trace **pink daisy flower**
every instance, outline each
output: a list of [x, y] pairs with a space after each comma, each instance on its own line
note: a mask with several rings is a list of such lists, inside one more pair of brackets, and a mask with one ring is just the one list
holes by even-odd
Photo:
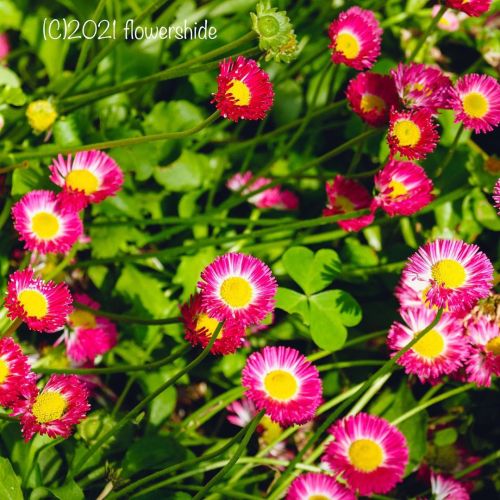
[[470, 496], [465, 487], [458, 481], [452, 477], [432, 472], [431, 475], [431, 482], [432, 496], [433, 500], [469, 500]]
[[403, 215], [407, 216], [416, 213], [431, 202], [433, 198], [432, 192], [433, 188], [433, 184], [421, 166], [410, 162], [391, 160], [374, 177], [375, 187], [380, 193], [374, 198], [374, 206], [382, 208], [387, 213], [391, 216], [398, 215]]
[[355, 6], [339, 14], [338, 18], [331, 23], [329, 29], [329, 37], [331, 42], [328, 48], [332, 49], [332, 61], [337, 64], [342, 63], [359, 70], [367, 69], [371, 68], [381, 52], [381, 42], [383, 30], [381, 28], [372, 11]]
[[116, 194], [122, 187], [124, 180], [123, 172], [113, 158], [101, 151], [94, 150], [90, 151], [77, 152], [74, 157], [68, 155], [66, 159], [60, 154], [49, 167], [51, 173], [50, 180], [55, 184], [63, 189], [62, 199], [68, 199], [80, 209], [91, 203], [98, 203]]
[[88, 401], [88, 392], [86, 387], [75, 375], [52, 375], [45, 386], [40, 392], [34, 383], [25, 394], [25, 400], [14, 407], [14, 414], [19, 415], [25, 441], [29, 441], [37, 433], [54, 438], [60, 436], [67, 438], [71, 435], [73, 426], [83, 420], [90, 409]]
[[255, 257], [239, 253], [228, 253], [216, 258], [214, 262], [207, 266], [201, 275], [201, 280], [198, 284], [202, 297], [202, 308], [210, 317], [220, 321], [234, 319], [244, 327], [259, 323], [274, 310], [277, 287], [276, 281], [269, 267]]
[[255, 405], [258, 410], [265, 409], [268, 416], [283, 427], [287, 427], [295, 424], [303, 424], [313, 419], [317, 409], [322, 400], [322, 383], [317, 369], [301, 354], [296, 349], [280, 346], [278, 347], [266, 347], [261, 350], [250, 355], [242, 372], [242, 383], [246, 389], [246, 395]]
[[37, 251], [41, 253], [67, 253], [83, 233], [83, 226], [75, 206], [62, 204], [54, 192], [43, 190], [35, 190], [23, 196], [12, 208], [13, 224], [25, 244], [25, 248], [31, 251]]
[[498, 215], [500, 215], [500, 178], [499, 178], [496, 183], [494, 188], [493, 195], [494, 205], [497, 210]]
[[[437, 26], [444, 31], [453, 32], [458, 30], [460, 25], [460, 21], [457, 15], [451, 10], [447, 10], [444, 14], [439, 21]], [[433, 6], [431, 14], [434, 19], [442, 7], [439, 4]]]
[[498, 323], [493, 319], [491, 320], [482, 315], [479, 319], [472, 323], [467, 328], [467, 336], [471, 347], [470, 354], [465, 365], [465, 369], [468, 381], [476, 383], [479, 386], [483, 386], [490, 387], [493, 374], [500, 377], [500, 331]]
[[[328, 200], [327, 206], [323, 211], [324, 216], [343, 214], [347, 214], [354, 211], [370, 208], [373, 200], [372, 197], [366, 188], [357, 182], [353, 180], [337, 175], [331, 183], [326, 182], [326, 189]], [[339, 221], [338, 225], [346, 231], [358, 231], [367, 226], [374, 220], [374, 213], [355, 218]]]
[[392, 107], [398, 105], [398, 97], [394, 82], [391, 76], [368, 72], [359, 73], [359, 74], [349, 82], [346, 93], [347, 98], [353, 111], [363, 120], [370, 125], [378, 127], [386, 125], [389, 120], [389, 112]]
[[87, 362], [93, 363], [96, 357], [103, 355], [114, 347], [117, 343], [118, 333], [115, 324], [108, 319], [98, 315], [98, 310], [100, 305], [85, 294], [75, 294], [75, 300], [96, 310], [96, 315], [91, 312], [78, 309], [75, 310], [69, 315], [65, 335], [66, 351], [69, 358], [74, 362], [80, 364]]
[[391, 156], [399, 154], [410, 159], [423, 159], [436, 148], [439, 136], [436, 130], [436, 126], [432, 119], [432, 113], [425, 109], [420, 109], [412, 111], [398, 111], [393, 108], [390, 113], [390, 123], [387, 138], [390, 150]]
[[438, 108], [448, 107], [449, 93], [452, 87], [450, 79], [437, 67], [416, 63], [404, 64], [400, 63], [396, 68], [391, 71], [398, 94], [401, 100], [406, 107], [411, 109], [420, 108], [424, 108], [433, 113], [437, 112]]
[[450, 7], [465, 13], [473, 17], [478, 17], [489, 10], [492, 0], [446, 0], [446, 5]]
[[408, 449], [405, 437], [397, 428], [382, 418], [364, 413], [360, 413], [337, 421], [328, 431], [335, 439], [328, 445], [324, 459], [335, 474], [341, 474], [351, 489], [363, 496], [375, 493], [386, 493], [402, 480], [405, 468], [408, 462]]
[[6, 33], [1, 33], [0, 36], [0, 60], [5, 59], [10, 52], [10, 46], [8, 38]]
[[235, 401], [228, 405], [227, 408], [228, 413], [227, 420], [234, 425], [240, 427], [244, 427], [256, 416], [258, 412], [253, 401], [245, 397], [240, 400]]
[[353, 492], [341, 485], [332, 477], [325, 474], [313, 473], [304, 473], [297, 477], [292, 483], [287, 493], [286, 500], [355, 500], [356, 498]]
[[[441, 376], [451, 373], [460, 368], [469, 351], [464, 339], [463, 329], [460, 321], [452, 315], [444, 313], [438, 324], [397, 361], [399, 365], [404, 367], [407, 374], [416, 374], [422, 383], [428, 382], [433, 383]], [[394, 322], [389, 331], [387, 342], [393, 356], [410, 342], [417, 334], [423, 330], [434, 320], [436, 312], [422, 306], [418, 308], [402, 309], [401, 314], [405, 324]]]
[[[196, 294], [185, 304], [181, 308], [182, 318], [184, 325], [186, 339], [193, 347], [200, 346], [205, 349], [219, 324], [218, 320], [213, 318], [207, 314], [202, 306], [202, 295]], [[242, 346], [245, 338], [245, 329], [239, 321], [229, 318], [225, 322], [210, 352], [213, 354], [218, 354], [225, 355], [233, 353]]]
[[19, 318], [23, 320], [31, 330], [51, 333], [60, 329], [64, 326], [67, 316], [71, 313], [73, 300], [70, 291], [65, 283], [56, 284], [52, 281], [47, 281], [34, 277], [34, 271], [30, 268], [16, 271], [9, 276], [5, 306], [8, 311], [8, 317], [13, 320]]
[[478, 300], [487, 296], [491, 287], [493, 278], [493, 267], [490, 261], [479, 249], [476, 245], [467, 244], [459, 240], [447, 240], [439, 239], [422, 246], [416, 253], [411, 256], [402, 276], [406, 283], [419, 293], [426, 291], [426, 302], [431, 306], [447, 309], [452, 312], [459, 312], [471, 308]]
[[272, 106], [274, 98], [273, 88], [267, 73], [260, 68], [256, 61], [238, 56], [235, 62], [231, 58], [221, 61], [219, 66], [220, 72], [217, 79], [218, 89], [211, 102], [216, 104], [217, 109], [221, 111], [223, 117], [236, 122], [240, 119], [256, 120], [263, 119]]
[[[248, 202], [262, 209], [272, 208], [280, 210], [294, 210], [298, 208], [299, 201], [296, 195], [289, 191], [281, 189], [281, 186], [273, 186], [248, 198]], [[242, 189], [242, 194], [246, 195], [263, 187], [270, 183], [272, 179], [262, 178], [257, 178], [255, 181], [251, 182], [253, 176], [251, 172], [237, 173], [230, 178], [227, 183], [227, 187], [234, 192], [238, 192]]]
[[464, 76], [457, 81], [455, 87], [451, 89], [450, 104], [456, 115], [455, 122], [462, 122], [465, 128], [473, 130], [477, 133], [483, 133], [491, 131], [500, 124], [500, 85], [494, 77], [482, 74], [469, 74]]
[[27, 356], [24, 355], [19, 345], [11, 338], [2, 338], [0, 341], [0, 406], [8, 407], [16, 401], [20, 395], [20, 391], [23, 386], [34, 382], [35, 376], [31, 371]]

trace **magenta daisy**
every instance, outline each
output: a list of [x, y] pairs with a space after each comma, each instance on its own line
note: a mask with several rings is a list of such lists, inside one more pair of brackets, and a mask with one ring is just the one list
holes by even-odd
[[239, 253], [228, 253], [217, 258], [201, 273], [201, 280], [198, 284], [202, 297], [202, 308], [210, 317], [220, 321], [234, 319], [244, 327], [259, 323], [274, 310], [277, 287], [276, 281], [269, 267], [255, 257]]
[[466, 488], [458, 481], [452, 477], [432, 472], [431, 475], [431, 487], [433, 500], [469, 500], [470, 496]]
[[[462, 323], [453, 315], [445, 313], [435, 327], [430, 331], [396, 362], [404, 367], [407, 374], [416, 374], [422, 383], [428, 382], [433, 383], [441, 376], [454, 372], [460, 368], [469, 351], [464, 338]], [[419, 333], [432, 323], [437, 313], [424, 306], [418, 308], [404, 309], [400, 313], [405, 323], [394, 322], [389, 331], [387, 342], [393, 357]]]
[[[191, 345], [196, 346], [206, 347], [219, 324], [219, 321], [208, 315], [202, 306], [202, 296], [199, 294], [194, 294], [188, 303], [184, 304], [181, 308], [182, 319], [184, 324], [185, 334], [185, 338]], [[231, 318], [227, 318], [224, 322], [222, 329], [210, 351], [213, 354], [218, 354], [225, 355], [233, 353], [242, 346], [245, 338], [245, 329], [241, 323]]]
[[52, 281], [46, 281], [35, 277], [32, 268], [16, 271], [9, 276], [5, 303], [9, 318], [14, 319], [19, 318], [23, 320], [31, 330], [51, 333], [60, 329], [64, 326], [67, 316], [72, 312], [72, 297], [66, 284], [62, 283], [57, 284]]
[[75, 153], [74, 159], [70, 154], [66, 159], [60, 154], [49, 167], [51, 173], [50, 180], [63, 189], [63, 198], [70, 198], [80, 209], [91, 203], [98, 203], [116, 194], [122, 187], [124, 180], [123, 172], [113, 158], [101, 151], [94, 150]]
[[[281, 186], [273, 186], [268, 189], [262, 191], [248, 198], [248, 202], [259, 208], [264, 209], [271, 208], [281, 210], [294, 210], [298, 208], [299, 200], [295, 194], [286, 190], [282, 190]], [[241, 191], [241, 195], [246, 195], [263, 187], [272, 182], [271, 179], [261, 177], [251, 181], [253, 176], [251, 172], [237, 173], [230, 178], [227, 182], [227, 186], [231, 191], [236, 192]]]
[[31, 251], [37, 251], [41, 253], [67, 253], [83, 233], [83, 226], [75, 206], [62, 204], [54, 192], [43, 190], [34, 190], [22, 197], [12, 208], [13, 224], [25, 244], [25, 248]]
[[392, 156], [399, 154], [410, 159], [423, 159], [436, 148], [439, 136], [436, 130], [436, 125], [433, 121], [431, 112], [425, 109], [421, 109], [412, 111], [398, 111], [393, 108], [390, 113], [390, 123], [387, 138], [390, 150]]
[[10, 52], [10, 44], [6, 33], [1, 33], [0, 36], [0, 61], [6, 58]]
[[334, 63], [342, 63], [359, 70], [367, 69], [371, 68], [381, 52], [381, 41], [383, 32], [373, 12], [359, 7], [355, 6], [339, 14], [338, 18], [331, 23], [329, 29], [329, 37], [331, 42], [328, 48], [332, 49], [332, 59]]
[[351, 79], [347, 88], [346, 95], [352, 109], [364, 121], [373, 126], [379, 127], [387, 124], [389, 120], [389, 112], [392, 107], [398, 105], [398, 97], [393, 79], [389, 76], [368, 72], [358, 74], [355, 78]]
[[374, 179], [375, 187], [380, 193], [374, 198], [374, 205], [381, 208], [391, 216], [398, 215], [403, 215], [407, 216], [416, 213], [431, 202], [433, 198], [431, 193], [433, 189], [433, 183], [426, 174], [423, 168], [416, 164], [404, 161], [390, 160], [376, 175]]
[[228, 413], [227, 420], [234, 425], [244, 428], [258, 413], [254, 403], [250, 400], [245, 397], [240, 400], [235, 401], [228, 405], [227, 408]]
[[500, 215], [500, 178], [499, 178], [496, 183], [493, 191], [493, 195], [494, 205], [497, 210], [498, 215]]
[[426, 291], [426, 301], [429, 305], [458, 312], [472, 307], [477, 300], [487, 296], [491, 287], [493, 278], [493, 266], [485, 254], [481, 252], [477, 246], [465, 243], [459, 240], [447, 240], [439, 239], [424, 245], [414, 254], [410, 258], [408, 263], [403, 272], [403, 278], [406, 284], [410, 286], [419, 293]]
[[8, 407], [16, 401], [20, 395], [21, 388], [26, 385], [34, 382], [35, 376], [31, 371], [27, 356], [24, 355], [19, 345], [11, 338], [2, 338], [0, 341], [0, 406]]
[[217, 79], [218, 89], [212, 101], [216, 103], [217, 109], [221, 111], [223, 117], [236, 122], [240, 119], [256, 120], [263, 119], [272, 106], [274, 97], [273, 88], [267, 73], [260, 68], [256, 61], [238, 56], [235, 62], [230, 58], [221, 62], [219, 66], [220, 72]]
[[446, 0], [446, 5], [450, 7], [465, 13], [473, 17], [478, 17], [489, 10], [492, 0]]
[[[327, 206], [323, 211], [324, 216], [343, 214], [347, 214], [351, 212], [370, 208], [373, 200], [372, 197], [366, 188], [354, 180], [347, 179], [339, 175], [330, 183], [326, 182], [326, 189], [328, 200]], [[346, 231], [358, 231], [367, 226], [374, 220], [374, 214], [370, 213], [359, 217], [340, 221], [338, 223], [340, 227]]]
[[356, 498], [353, 492], [341, 485], [332, 477], [325, 474], [313, 473], [305, 473], [297, 477], [292, 483], [287, 493], [286, 500], [355, 500]]
[[88, 392], [86, 386], [75, 375], [52, 375], [41, 392], [33, 383], [30, 390], [25, 393], [26, 399], [13, 408], [15, 415], [20, 415], [22, 430], [25, 441], [29, 441], [36, 433], [45, 434], [52, 438], [60, 436], [67, 438], [71, 435], [73, 426], [83, 420], [90, 408], [88, 401]]
[[397, 428], [382, 418], [364, 413], [360, 413], [337, 421], [328, 431], [335, 439], [328, 445], [324, 459], [335, 474], [341, 474], [351, 489], [364, 496], [374, 493], [386, 493], [402, 480], [405, 468], [408, 461], [408, 449], [405, 437]]
[[296, 349], [280, 346], [278, 347], [266, 347], [261, 350], [250, 355], [242, 372], [242, 383], [246, 390], [246, 395], [255, 405], [258, 410], [265, 409], [267, 415], [275, 422], [284, 427], [296, 424], [303, 424], [313, 419], [317, 409], [322, 400], [322, 383], [317, 369], [301, 354]]
[[416, 63], [404, 64], [400, 63], [395, 70], [391, 71], [397, 91], [401, 100], [406, 107], [411, 109], [418, 108], [424, 108], [434, 113], [440, 108], [447, 107], [450, 93], [452, 87], [450, 79], [437, 67]]
[[483, 133], [491, 131], [500, 124], [500, 85], [494, 77], [482, 74], [469, 74], [464, 76], [457, 81], [455, 87], [451, 89], [450, 105], [456, 112], [455, 122], [462, 122], [465, 128], [473, 130], [477, 133]]
[[489, 320], [486, 316], [482, 316], [467, 327], [467, 337], [471, 346], [470, 354], [465, 365], [465, 369], [468, 381], [476, 383], [479, 386], [483, 386], [490, 387], [493, 374], [500, 377], [500, 333], [499, 324], [493, 319]]
[[87, 362], [94, 362], [95, 358], [104, 354], [110, 350], [116, 345], [118, 336], [117, 330], [115, 324], [108, 319], [98, 315], [98, 310], [100, 305], [85, 294], [75, 294], [75, 300], [96, 310], [95, 314], [89, 311], [78, 309], [75, 310], [69, 315], [65, 335], [66, 349], [68, 357], [75, 363], [80, 364]]

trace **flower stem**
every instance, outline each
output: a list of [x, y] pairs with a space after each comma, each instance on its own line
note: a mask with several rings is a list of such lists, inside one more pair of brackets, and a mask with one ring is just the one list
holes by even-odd
[[454, 139], [452, 144], [449, 149], [442, 163], [438, 169], [436, 173], [437, 177], [441, 176], [446, 168], [453, 158], [460, 138], [464, 130], [464, 126], [465, 125], [461, 124], [457, 131]]
[[207, 345], [199, 355], [190, 363], [150, 394], [139, 403], [130, 411], [111, 429], [96, 441], [74, 466], [73, 470], [68, 473], [68, 477], [74, 477], [89, 460], [99, 448], [100, 448], [113, 436], [122, 429], [125, 425], [139, 414], [146, 406], [183, 376], [202, 362], [209, 353], [216, 339], [222, 328], [224, 323], [220, 322]]
[[199, 500], [203, 499], [213, 486], [220, 482], [226, 474], [238, 461], [243, 452], [246, 450], [247, 445], [262, 417], [264, 416], [265, 410], [261, 410], [253, 419], [249, 425], [237, 450], [225, 466], [193, 497], [193, 500]]
[[432, 33], [442, 17], [445, 13], [447, 9], [447, 5], [442, 5], [435, 17], [433, 17], [427, 29], [422, 36], [418, 42], [416, 46], [410, 55], [407, 62], [412, 62], [418, 55], [420, 51], [426, 42], [428, 38]]
[[168, 356], [153, 362], [140, 365], [121, 365], [109, 367], [81, 368], [62, 368], [64, 369], [37, 367], [33, 368], [32, 372], [43, 374], [75, 374], [79, 375], [102, 374], [127, 373], [129, 372], [148, 371], [156, 369], [170, 363], [176, 359], [184, 355], [190, 348], [189, 346], [183, 346]]
[[5, 154], [0, 156], [0, 163], [7, 160], [16, 161], [54, 156], [60, 154], [65, 154], [96, 149], [100, 150], [121, 147], [125, 147], [140, 144], [163, 140], [175, 140], [184, 138], [195, 134], [203, 129], [215, 121], [220, 116], [220, 112], [216, 111], [201, 123], [189, 129], [178, 132], [169, 132], [114, 140], [78, 146], [62, 147], [56, 146], [35, 151], [29, 151], [22, 153]]
[[443, 313], [443, 309], [439, 309], [433, 321], [423, 330], [415, 335], [413, 339], [390, 359], [365, 382], [358, 391], [357, 391], [331, 414], [325, 420], [290, 463], [276, 483], [273, 492], [269, 497], [270, 500], [278, 499], [281, 492], [287, 485], [289, 481], [289, 477], [293, 472], [296, 464], [300, 462], [305, 454], [328, 428], [351, 404], [359, 399], [372, 385], [379, 378], [391, 372], [394, 368], [397, 361], [420, 340], [437, 325]]
[[467, 475], [481, 467], [489, 463], [500, 459], [500, 449], [493, 452], [482, 459], [472, 464], [468, 467], [456, 473], [454, 476], [457, 480]]
[[16, 318], [16, 319], [12, 321], [7, 330], [0, 335], [0, 338], [8, 337], [12, 335], [19, 327], [22, 323], [23, 322], [21, 318]]

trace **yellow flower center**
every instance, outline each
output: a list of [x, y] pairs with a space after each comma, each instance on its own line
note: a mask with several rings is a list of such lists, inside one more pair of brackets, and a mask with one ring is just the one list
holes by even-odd
[[48, 311], [48, 302], [46, 298], [42, 293], [37, 290], [26, 289], [21, 291], [18, 295], [18, 299], [27, 316], [36, 318], [40, 319], [46, 316]]
[[462, 101], [464, 112], [468, 115], [473, 118], [482, 118], [488, 113], [489, 109], [489, 105], [488, 101], [485, 96], [477, 92], [471, 92], [463, 97]]
[[262, 434], [263, 439], [267, 445], [273, 442], [282, 434], [283, 430], [279, 424], [273, 421], [265, 414], [260, 423], [264, 430]]
[[445, 349], [445, 341], [442, 334], [438, 331], [433, 329], [426, 334], [414, 345], [412, 349], [418, 354], [422, 357], [427, 358], [431, 360], [441, 355]]
[[96, 327], [96, 321], [95, 316], [91, 312], [80, 310], [76, 310], [70, 314], [69, 319], [71, 323], [74, 327], [80, 327], [89, 329]]
[[351, 464], [358, 470], [368, 473], [373, 471], [382, 465], [384, 458], [384, 453], [380, 445], [371, 439], [360, 439], [353, 442], [350, 447], [348, 453]]
[[88, 170], [84, 169], [74, 169], [67, 175], [65, 180], [66, 186], [73, 190], [83, 191], [86, 195], [90, 195], [97, 191], [99, 187], [99, 179], [93, 173]]
[[400, 146], [408, 146], [412, 147], [418, 144], [420, 140], [421, 134], [419, 127], [411, 120], [402, 119], [397, 121], [394, 125], [393, 130], [393, 134], [397, 139]]
[[403, 183], [400, 182], [395, 180], [391, 180], [389, 184], [389, 187], [393, 189], [392, 190], [389, 195], [390, 198], [395, 198], [406, 195], [408, 191], [406, 187]]
[[264, 379], [264, 385], [267, 392], [271, 398], [281, 401], [287, 401], [294, 397], [298, 390], [298, 384], [294, 375], [286, 371], [280, 370], [273, 370], [266, 375]]
[[234, 104], [238, 106], [248, 106], [250, 102], [251, 98], [251, 93], [249, 87], [243, 82], [234, 78], [230, 83], [230, 87], [225, 94], [231, 96], [234, 100]]
[[464, 267], [457, 261], [450, 259], [443, 259], [432, 266], [431, 274], [433, 279], [440, 285], [450, 289], [455, 289], [460, 287], [465, 283], [467, 275]]
[[348, 59], [354, 59], [359, 55], [360, 51], [360, 44], [357, 38], [352, 34], [347, 32], [339, 33], [336, 39], [335, 48], [338, 52], [340, 52]]
[[315, 494], [311, 496], [310, 495], [308, 500], [331, 500], [330, 498], [323, 495], [317, 495]]
[[253, 295], [253, 290], [249, 282], [245, 279], [241, 277], [229, 277], [221, 284], [220, 294], [222, 298], [230, 307], [237, 308], [242, 308], [246, 306], [251, 302]]
[[39, 394], [32, 408], [32, 412], [38, 423], [43, 424], [61, 418], [66, 408], [67, 404], [65, 399], [59, 392], [49, 391]]
[[361, 110], [364, 112], [370, 112], [374, 110], [379, 112], [383, 111], [386, 107], [385, 101], [378, 96], [371, 94], [367, 93], [362, 96], [360, 104]]
[[202, 313], [198, 317], [196, 324], [196, 330], [199, 330], [206, 329], [210, 335], [211, 336], [215, 331], [219, 323], [217, 320], [210, 317], [206, 314]]
[[27, 109], [26, 113], [30, 126], [33, 128], [35, 132], [42, 132], [49, 129], [53, 124], [57, 117], [57, 113], [54, 107], [49, 101], [42, 100], [38, 100], [30, 103]]
[[32, 231], [38, 238], [42, 239], [49, 240], [53, 238], [57, 235], [59, 231], [60, 225], [58, 218], [54, 215], [50, 213], [46, 212], [39, 212], [32, 217], [31, 226]]
[[1, 359], [0, 360], [0, 384], [1, 384], [5, 381], [9, 374], [10, 373], [9, 366], [5, 360]]
[[[497, 356], [500, 356], [500, 336], [497, 336], [490, 340], [486, 345], [486, 350], [492, 353]], [[1, 365], [0, 367], [0, 383], [1, 381]]]
[[335, 205], [339, 208], [343, 210], [347, 213], [355, 210], [354, 204], [346, 197], [342, 196], [338, 196], [335, 201]]

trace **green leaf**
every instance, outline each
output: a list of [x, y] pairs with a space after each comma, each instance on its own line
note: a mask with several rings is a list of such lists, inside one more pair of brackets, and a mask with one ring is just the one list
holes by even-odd
[[349, 262], [350, 264], [357, 265], [361, 267], [369, 267], [376, 266], [379, 262], [377, 254], [370, 246], [361, 244], [358, 239], [353, 237], [350, 237], [345, 240], [345, 247], [342, 253], [342, 258]]
[[208, 168], [208, 160], [206, 156], [194, 153], [184, 149], [181, 156], [167, 167], [157, 167], [154, 171], [154, 177], [156, 181], [170, 191], [177, 192], [183, 192], [192, 190], [200, 186], [203, 179], [203, 174]]
[[84, 500], [85, 497], [83, 492], [74, 480], [68, 479], [63, 486], [55, 488], [49, 488], [56, 498], [60, 500]]
[[307, 298], [306, 296], [295, 291], [283, 287], [279, 287], [276, 296], [276, 307], [285, 311], [291, 314], [299, 314], [302, 318], [305, 324], [309, 324], [309, 310]]
[[21, 488], [21, 484], [20, 480], [15, 473], [10, 462], [7, 458], [0, 457], [0, 498], [7, 500], [23, 500], [23, 496]]
[[123, 472], [127, 477], [142, 470], [154, 470], [164, 468], [169, 465], [183, 461], [187, 456], [186, 450], [174, 439], [169, 436], [146, 436], [135, 442], [128, 448], [123, 463]]
[[345, 326], [350, 327], [358, 325], [361, 321], [362, 317], [362, 310], [358, 302], [349, 293], [342, 290], [332, 290], [320, 294], [327, 296], [329, 300], [331, 300], [340, 316], [341, 321]]
[[481, 191], [475, 189], [472, 193], [474, 214], [477, 221], [481, 223], [485, 227], [493, 231], [500, 231], [500, 218], [497, 214], [496, 210]]
[[307, 295], [311, 295], [322, 290], [327, 287], [340, 272], [341, 264], [338, 254], [334, 251], [329, 249], [321, 249], [315, 254], [308, 248], [299, 246], [288, 249], [283, 256], [283, 264], [287, 272], [292, 278], [304, 291]]
[[458, 438], [458, 434], [456, 428], [451, 427], [436, 431], [434, 438], [434, 442], [438, 447], [448, 446], [454, 444]]
[[[174, 409], [177, 401], [177, 393], [175, 387], [169, 387], [153, 400], [149, 406], [148, 419], [152, 425], [157, 426], [161, 424], [166, 418], [170, 416]], [[164, 383], [167, 379], [171, 377], [171, 370], [167, 369], [163, 369], [157, 373], [148, 373], [141, 375], [141, 379], [147, 387], [147, 393], [151, 393]]]
[[15, 2], [8, 0], [0, 0], [0, 10], [1, 14], [0, 23], [0, 28], [4, 29], [11, 28], [18, 29], [20, 26], [22, 18], [22, 14], [20, 10], [16, 7]]
[[313, 296], [309, 298], [310, 308], [310, 325], [312, 338], [316, 345], [322, 349], [332, 351], [338, 350], [344, 345], [347, 335], [347, 331], [342, 322], [341, 315], [337, 309], [336, 305], [337, 295], [335, 292], [328, 291]]
[[39, 165], [30, 163], [29, 168], [18, 168], [14, 170], [12, 178], [12, 189], [11, 194], [14, 196], [23, 195], [33, 190], [48, 187], [48, 178], [47, 171], [44, 171]]
[[0, 65], [0, 86], [4, 85], [9, 87], [13, 87], [15, 88], [20, 87], [20, 82], [19, 78], [16, 73], [10, 69]]

